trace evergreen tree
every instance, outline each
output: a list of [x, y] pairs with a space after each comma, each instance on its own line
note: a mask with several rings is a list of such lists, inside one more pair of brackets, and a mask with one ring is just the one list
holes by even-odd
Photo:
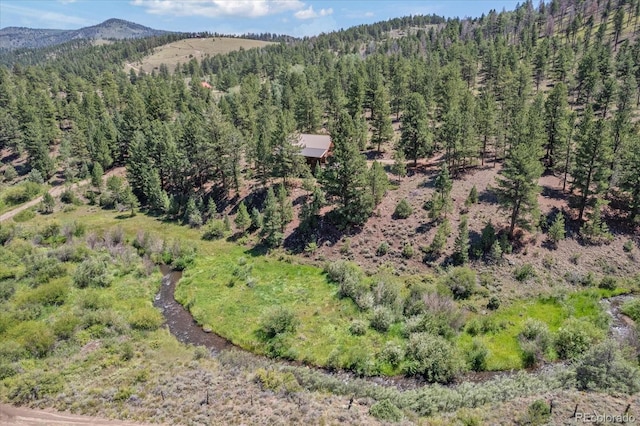
[[401, 132], [399, 145], [406, 156], [414, 162], [414, 166], [417, 165], [417, 160], [429, 154], [431, 150], [431, 140], [428, 123], [427, 107], [423, 97], [417, 93], [412, 93], [405, 102], [401, 123]]
[[273, 149], [271, 163], [272, 176], [282, 178], [283, 184], [287, 184], [287, 178], [295, 177], [299, 175], [305, 167], [304, 158], [300, 155], [301, 147], [296, 144], [299, 136], [294, 130], [290, 115], [286, 111], [279, 115], [276, 127], [272, 135], [271, 145]]
[[104, 172], [103, 168], [99, 162], [95, 162], [92, 167], [91, 174], [91, 185], [99, 189], [102, 187], [102, 179]]
[[277, 191], [276, 195], [278, 200], [278, 204], [281, 221], [281, 232], [284, 233], [287, 224], [293, 220], [293, 209], [291, 200], [288, 198], [288, 194], [286, 189], [283, 185], [279, 185]]
[[629, 145], [625, 152], [621, 168], [622, 172], [620, 182], [620, 187], [631, 195], [630, 212], [630, 216], [632, 220], [640, 220], [640, 129], [636, 129], [632, 134], [629, 141]]
[[383, 166], [375, 160], [369, 170], [369, 174], [368, 178], [371, 195], [374, 205], [379, 204], [382, 200], [387, 191], [389, 183], [388, 178]]
[[372, 143], [377, 146], [377, 151], [381, 152], [381, 144], [390, 141], [393, 135], [393, 131], [390, 113], [389, 98], [387, 90], [383, 85], [379, 85], [373, 95], [372, 116], [372, 120], [371, 124], [372, 128]]
[[609, 177], [610, 151], [609, 129], [605, 121], [595, 121], [592, 109], [588, 105], [578, 129], [577, 140], [577, 147], [575, 157], [575, 163], [572, 174], [573, 178], [572, 188], [577, 189], [580, 195], [579, 206], [579, 220], [582, 220], [585, 209], [591, 200], [592, 196], [600, 194], [604, 191]]
[[537, 206], [537, 196], [539, 189], [537, 183], [542, 173], [543, 168], [539, 160], [540, 156], [537, 147], [525, 143], [521, 143], [511, 148], [504, 165], [501, 177], [496, 178], [497, 184], [495, 191], [502, 206], [510, 211], [509, 237], [513, 237], [516, 224], [528, 213], [535, 210]]
[[238, 207], [237, 214], [234, 221], [238, 229], [244, 234], [251, 223], [251, 219], [247, 210], [245, 203], [241, 202]]
[[564, 163], [562, 161], [566, 150], [566, 145], [569, 143], [568, 138], [570, 129], [569, 126], [569, 120], [568, 97], [566, 85], [560, 82], [555, 85], [548, 97], [545, 103], [546, 141], [546, 147], [545, 162], [547, 167], [551, 170], [555, 170]]
[[363, 224], [371, 214], [373, 206], [373, 201], [370, 196], [370, 191], [367, 191], [367, 169], [365, 157], [360, 154], [355, 140], [353, 123], [348, 114], [342, 112], [334, 126], [331, 136], [335, 146], [334, 153], [329, 159], [326, 169], [323, 174], [323, 185], [328, 196], [337, 199], [339, 206], [337, 212], [340, 217], [342, 224], [346, 226]]
[[565, 230], [565, 223], [564, 216], [562, 212], [558, 212], [555, 217], [553, 222], [548, 231], [548, 235], [549, 241], [554, 245], [552, 246], [557, 247], [558, 242], [564, 239], [566, 231]]
[[401, 149], [396, 149], [393, 156], [394, 162], [392, 168], [392, 173], [400, 178], [404, 178], [407, 174], [406, 163], [406, 159], [404, 153]]
[[270, 187], [267, 192], [267, 196], [265, 201], [265, 205], [263, 215], [263, 224], [261, 234], [266, 244], [270, 247], [276, 247], [282, 244], [283, 238], [282, 229], [284, 228], [283, 221], [281, 214], [281, 209], [272, 188]]
[[468, 224], [468, 220], [466, 215], [462, 215], [460, 221], [458, 229], [458, 235], [455, 240], [454, 246], [454, 250], [453, 254], [454, 260], [458, 265], [463, 265], [467, 263], [469, 259], [469, 253], [470, 245]]

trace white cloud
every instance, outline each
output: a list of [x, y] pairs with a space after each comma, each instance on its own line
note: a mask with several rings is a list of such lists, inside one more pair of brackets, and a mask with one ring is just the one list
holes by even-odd
[[374, 13], [370, 11], [368, 13], [367, 11], [364, 15], [365, 17], [370, 18], [374, 16]]
[[78, 0], [58, 0], [58, 2], [65, 5], [68, 4], [74, 3]]
[[337, 29], [337, 24], [334, 18], [330, 16], [326, 16], [318, 19], [313, 19], [308, 21], [304, 21], [304, 23], [291, 29], [290, 32], [291, 35], [299, 37], [309, 36], [313, 36], [317, 35], [321, 33], [327, 33], [333, 31]]
[[7, 4], [3, 4], [1, 9], [8, 11], [17, 16], [21, 17], [23, 24], [33, 27], [63, 29], [77, 28], [96, 24], [92, 21], [81, 17], [49, 11]]
[[145, 7], [148, 13], [160, 15], [183, 16], [219, 17], [226, 16], [249, 17], [254, 18], [278, 14], [288, 11], [301, 10], [305, 5], [299, 0], [132, 0], [131, 5]]
[[302, 20], [315, 18], [327, 16], [331, 15], [333, 13], [333, 9], [331, 8], [326, 9], [322, 9], [318, 12], [313, 10], [313, 6], [309, 6], [309, 8], [307, 9], [300, 10], [294, 14], [295, 17]]

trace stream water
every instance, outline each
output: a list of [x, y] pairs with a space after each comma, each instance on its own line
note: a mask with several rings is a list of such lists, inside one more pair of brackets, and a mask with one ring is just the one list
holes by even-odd
[[[191, 315], [174, 297], [175, 288], [182, 275], [182, 271], [175, 271], [166, 266], [161, 266], [161, 271], [163, 275], [161, 288], [154, 300], [154, 305], [161, 310], [169, 331], [182, 343], [205, 347], [215, 354], [221, 351], [231, 349], [244, 350], [234, 345], [226, 339], [212, 332], [208, 332], [198, 325]], [[602, 300], [601, 303], [605, 311], [611, 316], [610, 335], [618, 341], [622, 341], [630, 337], [635, 331], [635, 324], [621, 312], [621, 306], [627, 301], [634, 297], [630, 295], [622, 295]], [[404, 377], [372, 377], [367, 380], [383, 386], [392, 386], [402, 389], [412, 389], [428, 384], [421, 379]], [[509, 376], [519, 371], [488, 372], [469, 373], [459, 378], [456, 382], [484, 382], [500, 376]], [[336, 371], [315, 367], [310, 367], [334, 377], [338, 376], [346, 380], [357, 378], [354, 374], [343, 371]], [[301, 366], [302, 364], [279, 359], [278, 363], [289, 365]], [[531, 373], [544, 369], [546, 365], [531, 370], [527, 370]], [[250, 354], [259, 358], [259, 355]]]

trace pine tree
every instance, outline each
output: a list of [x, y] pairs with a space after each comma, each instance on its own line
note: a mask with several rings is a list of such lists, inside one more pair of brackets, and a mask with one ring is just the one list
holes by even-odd
[[456, 264], [461, 265], [468, 263], [469, 257], [470, 242], [469, 237], [468, 220], [466, 215], [462, 215], [460, 221], [458, 229], [458, 235], [455, 240], [454, 247], [453, 257]]
[[566, 150], [566, 146], [569, 142], [568, 139], [570, 130], [569, 123], [568, 95], [566, 85], [560, 82], [555, 85], [548, 97], [545, 103], [546, 141], [546, 147], [545, 162], [548, 169], [555, 170], [561, 165]]
[[610, 174], [609, 166], [610, 162], [610, 148], [609, 131], [606, 121], [595, 121], [592, 109], [587, 106], [580, 124], [577, 136], [577, 147], [575, 157], [575, 164], [572, 175], [573, 177], [572, 188], [577, 189], [580, 195], [579, 206], [579, 220], [582, 220], [585, 209], [591, 200], [592, 196], [600, 194], [604, 191]]
[[234, 221], [239, 230], [244, 234], [251, 223], [251, 219], [247, 210], [245, 203], [241, 202], [238, 207], [237, 214]]
[[510, 211], [509, 237], [513, 238], [515, 226], [528, 213], [535, 210], [537, 206], [537, 196], [539, 189], [537, 183], [542, 173], [543, 168], [539, 160], [539, 149], [528, 144], [521, 143], [511, 148], [504, 165], [501, 177], [496, 178], [497, 184], [495, 191], [502, 206]]
[[407, 157], [413, 161], [415, 167], [417, 164], [417, 160], [429, 154], [432, 148], [431, 143], [431, 138], [428, 123], [427, 107], [424, 99], [419, 93], [412, 93], [405, 102], [401, 123], [401, 132], [399, 146]]
[[339, 205], [337, 212], [340, 217], [342, 225], [361, 225], [366, 221], [372, 212], [373, 202], [367, 189], [367, 170], [366, 161], [359, 151], [354, 136], [353, 122], [346, 112], [342, 112], [332, 130], [332, 140], [335, 145], [334, 154], [330, 157], [326, 168], [323, 174], [323, 186], [328, 196], [336, 198]]
[[369, 185], [371, 192], [371, 197], [373, 200], [374, 205], [379, 204], [382, 200], [387, 191], [389, 184], [388, 178], [383, 166], [375, 160], [369, 170], [368, 177]]
[[104, 172], [103, 168], [99, 162], [95, 162], [92, 167], [91, 174], [91, 185], [99, 189], [102, 187], [102, 179]]
[[271, 145], [273, 149], [271, 163], [272, 177], [281, 177], [285, 186], [288, 178], [294, 177], [299, 175], [305, 167], [304, 158], [300, 154], [301, 148], [295, 143], [298, 139], [298, 134], [294, 131], [290, 115], [286, 111], [279, 115], [275, 129], [272, 135]]
[[293, 208], [291, 200], [288, 198], [288, 194], [286, 189], [283, 185], [279, 185], [277, 191], [276, 195], [278, 200], [278, 205], [280, 214], [281, 222], [281, 231], [283, 234], [287, 224], [293, 220]]
[[620, 181], [620, 187], [631, 195], [630, 209], [630, 216], [632, 220], [640, 220], [640, 129], [636, 129], [631, 135], [628, 146], [624, 154], [621, 167], [622, 173]]
[[394, 162], [392, 168], [392, 173], [400, 178], [404, 178], [407, 174], [406, 163], [406, 159], [404, 153], [401, 149], [396, 149], [393, 156]]
[[282, 244], [283, 238], [282, 230], [284, 226], [281, 214], [281, 209], [272, 188], [268, 188], [263, 215], [263, 224], [261, 232], [265, 242], [270, 247], [276, 247]]
[[372, 143], [377, 146], [377, 151], [381, 152], [381, 144], [390, 141], [393, 135], [393, 131], [390, 113], [389, 98], [387, 90], [383, 85], [379, 85], [377, 89], [374, 93], [372, 111], [372, 120], [371, 124], [372, 128]]
[[548, 231], [548, 235], [549, 241], [554, 245], [552, 246], [557, 247], [558, 242], [564, 239], [566, 231], [565, 230], [565, 223], [564, 216], [562, 212], [558, 212], [555, 217], [553, 222]]

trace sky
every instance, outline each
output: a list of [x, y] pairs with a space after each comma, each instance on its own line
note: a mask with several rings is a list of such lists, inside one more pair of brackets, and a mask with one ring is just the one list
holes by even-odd
[[205, 31], [227, 34], [266, 33], [286, 34], [299, 37], [310, 36], [363, 24], [383, 21], [391, 18], [421, 14], [435, 14], [447, 17], [477, 17], [492, 10], [513, 10], [519, 2], [511, 0], [371, 0], [367, 1], [359, 0], [34, 0], [0, 0], [0, 28], [11, 26], [60, 29], [74, 29], [98, 24], [110, 18], [124, 19], [156, 29], [174, 31], [192, 32]]

